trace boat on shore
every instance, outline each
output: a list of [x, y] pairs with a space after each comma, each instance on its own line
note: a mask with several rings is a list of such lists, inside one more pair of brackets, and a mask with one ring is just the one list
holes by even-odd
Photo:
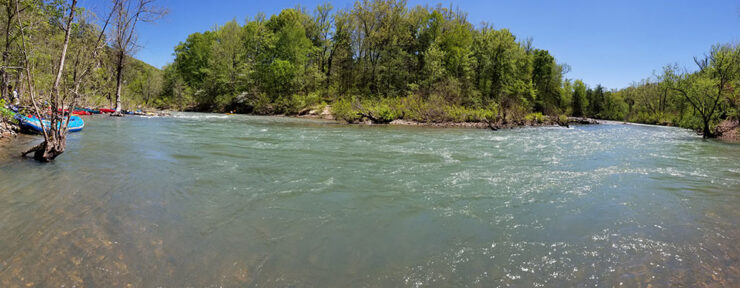
[[[41, 120], [32, 115], [26, 115], [16, 114], [15, 117], [19, 122], [20, 128], [39, 133], [43, 133], [42, 132], [44, 128], [48, 130], [50, 126], [50, 121], [45, 119]], [[78, 132], [83, 130], [84, 126], [84, 122], [80, 117], [76, 116], [71, 116], [69, 121], [68, 132]], [[57, 123], [58, 128], [63, 123]], [[43, 124], [43, 129], [42, 127], [42, 122]]]
[[78, 108], [78, 110], [85, 111], [85, 112], [89, 112], [91, 114], [101, 114], [101, 111], [95, 109], [85, 108]]
[[83, 116], [92, 115], [92, 113], [87, 111], [81, 110], [76, 110], [72, 112], [72, 115]]

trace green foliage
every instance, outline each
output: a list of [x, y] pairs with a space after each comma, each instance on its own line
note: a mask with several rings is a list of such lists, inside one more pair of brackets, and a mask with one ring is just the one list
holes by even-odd
[[538, 112], [534, 112], [536, 113], [531, 113], [525, 116], [525, 121], [529, 123], [538, 124], [544, 123], [546, 118], [545, 117], [542, 113]]
[[586, 92], [586, 87], [584, 83], [580, 80], [576, 80], [573, 86], [572, 103], [571, 105], [572, 109], [572, 115], [576, 117], [581, 117], [585, 116], [585, 107], [587, 107]]
[[318, 105], [322, 101], [317, 93], [312, 93], [307, 95], [295, 94], [288, 96], [281, 96], [277, 98], [274, 102], [274, 113], [280, 114], [293, 115], [297, 114], [304, 109]]
[[568, 119], [567, 115], [563, 114], [562, 114], [558, 116], [558, 122], [562, 124], [568, 123]]
[[466, 20], [466, 13], [442, 7], [407, 6], [407, 1], [383, 0], [357, 0], [353, 6], [333, 12], [329, 4], [320, 5], [311, 16], [303, 9], [286, 9], [268, 18], [260, 14], [241, 25], [233, 21], [207, 32], [193, 34], [175, 48], [175, 62], [164, 70], [162, 94], [154, 103], [176, 107], [192, 107], [208, 111], [228, 109], [263, 114], [295, 114], [326, 101], [331, 105], [336, 118], [352, 122], [368, 119], [379, 122], [403, 119], [425, 122], [506, 120], [516, 122], [544, 122], [544, 115], [567, 115], [696, 127], [696, 118], [713, 125], [723, 117], [740, 117], [740, 94], [737, 65], [738, 45], [715, 46], [698, 73], [680, 73], [677, 66], [668, 66], [663, 74], [621, 90], [609, 90], [600, 85], [590, 88], [580, 80], [563, 78], [570, 68], [567, 64], [560, 63], [546, 50], [533, 47], [531, 39], [520, 40], [508, 30], [485, 25], [477, 28]]
[[[329, 14], [331, 6], [320, 5], [312, 17], [300, 9], [286, 9], [266, 20], [261, 14], [240, 27], [233, 21], [212, 31], [192, 34], [175, 49], [175, 61], [165, 77], [163, 100], [174, 99], [171, 88], [179, 88], [179, 80], [191, 89], [197, 108], [216, 110], [242, 103], [237, 96], [245, 92], [252, 95], [266, 94], [274, 104], [274, 113], [285, 110], [279, 107], [291, 107], [288, 95], [316, 93], [326, 100], [341, 99], [354, 94], [359, 104], [368, 105], [363, 100], [405, 97], [416, 94], [425, 104], [443, 101], [438, 107], [415, 107], [410, 113], [428, 121], [439, 121], [445, 113], [440, 107], [450, 105], [473, 109], [493, 105], [497, 107], [532, 106], [537, 91], [532, 84], [532, 57], [507, 29], [496, 30], [488, 26], [477, 30], [467, 21], [465, 13], [444, 8], [406, 7], [406, 1], [366, 0], [357, 2], [351, 9], [337, 11], [334, 15]], [[537, 78], [550, 85], [542, 89], [557, 94], [561, 76], [552, 57], [547, 54], [544, 76]], [[383, 120], [400, 116], [381, 105], [377, 110]]]
[[268, 95], [262, 94], [257, 94], [250, 102], [249, 104], [252, 108], [252, 112], [259, 115], [267, 115], [276, 113], [273, 103]]
[[[70, 27], [70, 37], [65, 66], [62, 76], [60, 95], [69, 104], [76, 81], [84, 74], [78, 91], [80, 95], [76, 104], [80, 106], [107, 106], [112, 104], [115, 91], [115, 60], [114, 47], [105, 47], [99, 51], [101, 55], [97, 59], [91, 55], [100, 36], [101, 28], [85, 8], [77, 6], [78, 12]], [[64, 39], [64, 30], [59, 27], [68, 13], [70, 1], [20, 1], [20, 16], [25, 27], [23, 37], [28, 55], [28, 63], [33, 73], [33, 84], [38, 100], [43, 102], [49, 100], [50, 91], [53, 84], [60, 55], [60, 49]], [[132, 106], [145, 105], [156, 102], [162, 95], [162, 74], [160, 70], [130, 57], [125, 57], [124, 62], [128, 65], [124, 71], [122, 92], [126, 101]], [[3, 1], [0, 5], [4, 13], [0, 13], [0, 22], [5, 23], [3, 30], [9, 36], [2, 38], [9, 42], [5, 45], [8, 50], [3, 65], [13, 67], [24, 66], [21, 38], [13, 1]], [[24, 80], [27, 76], [18, 69], [7, 69], [7, 83], [0, 83], [0, 88], [10, 84], [21, 83], [22, 87], [15, 87], [21, 99], [21, 105], [30, 105], [29, 88]], [[95, 67], [86, 74], [82, 72], [87, 67]]]
[[446, 117], [446, 121], [457, 122], [483, 122], [492, 121], [495, 117], [497, 113], [497, 109], [492, 105], [489, 109], [477, 108], [469, 108], [462, 106], [456, 106], [446, 106], [445, 109]]
[[0, 99], [0, 121], [4, 121], [8, 122], [15, 123], [18, 121], [14, 119], [15, 114], [14, 112], [10, 110], [5, 108], [6, 102], [5, 104], [5, 99]]
[[353, 123], [361, 119], [361, 117], [357, 111], [353, 109], [352, 105], [353, 99], [342, 98], [332, 103], [332, 112], [333, 116], [337, 119], [347, 121], [345, 122]]
[[[670, 124], [702, 131], [705, 137], [713, 137], [713, 127], [723, 119], [737, 117], [737, 92], [740, 85], [740, 45], [715, 45], [705, 57], [695, 59], [698, 67], [697, 72], [684, 72], [676, 65], [665, 66], [661, 75], [657, 75], [654, 79], [647, 79], [614, 93], [614, 99], [606, 98], [604, 109], [608, 112], [617, 110], [631, 121], [653, 124]], [[607, 113], [601, 113], [605, 115], [614, 116]]]
[[484, 108], [473, 108], [446, 103], [444, 99], [437, 97], [426, 100], [417, 96], [409, 96], [407, 97], [384, 98], [377, 100], [362, 100], [354, 99], [352, 103], [346, 99], [339, 99], [332, 107], [333, 113], [336, 118], [350, 122], [356, 122], [365, 119], [380, 123], [386, 123], [400, 119], [421, 122], [431, 123], [454, 122], [480, 122], [491, 121], [496, 118], [499, 109], [494, 105]]
[[562, 66], [557, 64], [553, 56], [550, 55], [548, 51], [536, 49], [533, 56], [532, 71], [532, 81], [536, 91], [535, 104], [535, 111], [553, 114], [558, 113], [566, 107], [561, 105], [561, 90]]

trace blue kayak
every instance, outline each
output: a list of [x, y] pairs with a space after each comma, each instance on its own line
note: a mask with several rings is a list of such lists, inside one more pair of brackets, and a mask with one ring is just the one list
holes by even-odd
[[[38, 118], [34, 117], [28, 117], [20, 114], [16, 114], [15, 118], [20, 122], [21, 127], [25, 128], [41, 133], [42, 129]], [[76, 116], [71, 116], [69, 125], [68, 130], [70, 132], [77, 132], [81, 131], [84, 127], [84, 121], [80, 117]], [[46, 129], [49, 129], [50, 125], [50, 120], [43, 120], [43, 124]], [[56, 124], [59, 126], [61, 123]]]

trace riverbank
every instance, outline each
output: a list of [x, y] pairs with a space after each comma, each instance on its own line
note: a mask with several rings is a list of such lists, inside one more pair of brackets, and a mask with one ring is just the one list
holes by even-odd
[[[465, 128], [498, 130], [503, 129], [510, 129], [528, 127], [560, 126], [606, 124], [629, 125], [676, 127], [669, 123], [651, 124], [635, 122], [621, 121], [580, 117], [568, 117], [565, 119], [553, 119], [553, 117], [539, 115], [539, 117], [526, 117], [522, 120], [505, 122], [501, 121], [493, 122], [484, 122], [480, 121], [470, 122], [455, 122], [451, 121], [437, 122], [425, 122], [402, 119], [396, 119], [386, 123], [378, 123], [366, 117], [359, 121], [350, 122], [336, 119], [336, 117], [332, 114], [331, 107], [328, 105], [320, 110], [307, 110], [299, 115], [292, 116], [286, 115], [277, 115], [284, 117], [292, 117], [331, 120], [352, 125], [380, 125], [411, 126], [445, 128]], [[722, 120], [715, 128], [716, 139], [726, 142], [733, 143], [740, 143], [740, 123], [736, 120]], [[701, 131], [695, 131], [697, 134], [701, 135]]]
[[5, 121], [4, 119], [0, 119], [0, 141], [10, 138], [15, 137], [20, 129], [19, 128], [18, 126], [10, 122]]
[[4, 107], [4, 101], [0, 100], [0, 140], [15, 136], [19, 130], [20, 130], [18, 126], [11, 122], [13, 118], [14, 112]]
[[382, 125], [405, 126], [433, 127], [440, 128], [463, 128], [486, 129], [497, 130], [524, 127], [555, 126], [562, 126], [590, 124], [599, 124], [598, 120], [589, 118], [573, 117], [556, 118], [534, 113], [522, 118], [524, 119], [504, 121], [498, 116], [497, 120], [487, 121], [421, 121], [406, 119], [394, 119], [390, 121], [383, 121], [367, 114], [358, 113], [356, 120], [347, 121], [336, 116], [330, 105], [326, 105], [317, 109], [304, 109], [296, 115], [277, 115], [277, 116], [315, 119], [330, 120], [353, 125]]
[[[732, 143], [740, 143], [740, 123], [736, 120], [731, 120], [723, 120], [714, 128], [715, 138], [722, 141]], [[650, 124], [644, 123], [623, 121], [607, 120], [598, 119], [594, 120], [602, 124], [619, 124], [626, 125], [649, 126], [676, 127], [694, 131], [698, 135], [702, 135], [702, 130], [694, 130], [677, 126], [672, 125], [668, 123]]]

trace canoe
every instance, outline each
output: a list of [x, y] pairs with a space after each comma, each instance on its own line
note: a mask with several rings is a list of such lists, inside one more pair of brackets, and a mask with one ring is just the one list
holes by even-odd
[[100, 112], [105, 113], [114, 113], [115, 111], [115, 109], [112, 109], [103, 108], [99, 109]]
[[[18, 120], [21, 127], [40, 133], [42, 133], [41, 123], [38, 118], [37, 118], [32, 115], [24, 116], [26, 115], [16, 114], [15, 118]], [[84, 127], [84, 121], [80, 117], [76, 116], [71, 116], [68, 131], [71, 132], [77, 132], [81, 131]], [[50, 125], [50, 120], [43, 120], [43, 124], [46, 129], [49, 129]], [[62, 123], [57, 123], [58, 127]]]
[[72, 112], [72, 115], [91, 115], [92, 113], [87, 111], [81, 110], [76, 110]]

